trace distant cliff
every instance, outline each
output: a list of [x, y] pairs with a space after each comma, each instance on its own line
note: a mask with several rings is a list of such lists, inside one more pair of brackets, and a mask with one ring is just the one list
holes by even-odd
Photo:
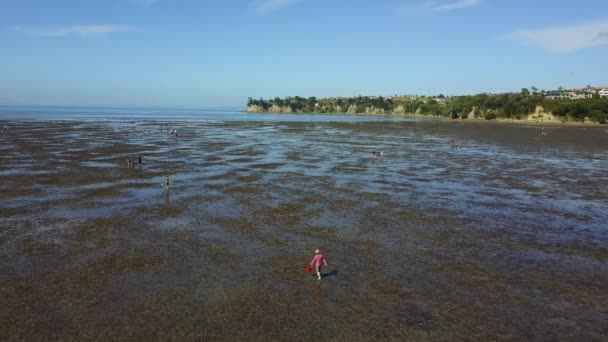
[[277, 98], [270, 100], [261, 99], [257, 100], [249, 98], [246, 112], [265, 113], [301, 113], [324, 114], [356, 114], [379, 115], [409, 115], [443, 117], [454, 119], [465, 119], [470, 118], [492, 120], [533, 120], [571, 122], [608, 123], [608, 98], [599, 98], [568, 100], [557, 100], [545, 99], [540, 94], [521, 93], [489, 94], [483, 94], [471, 96], [445, 97], [373, 97], [335, 98], [317, 99], [313, 97], [307, 98], [299, 97]]

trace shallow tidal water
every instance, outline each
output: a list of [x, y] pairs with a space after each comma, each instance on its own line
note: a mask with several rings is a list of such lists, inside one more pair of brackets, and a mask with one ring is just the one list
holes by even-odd
[[[0, 340], [339, 340], [607, 340], [608, 330], [608, 131], [600, 127], [545, 127], [546, 136], [535, 126], [478, 123], [414, 121], [176, 121], [168, 123], [180, 136], [170, 139], [154, 120], [98, 122], [86, 121], [4, 121], [11, 129], [0, 134]], [[329, 261], [324, 280], [319, 281], [304, 269], [316, 248], [322, 248]], [[128, 156], [143, 156], [143, 166], [128, 167], [125, 161]], [[376, 162], [369, 160], [370, 151], [383, 149], [383, 156]], [[172, 180], [168, 192], [160, 186], [165, 174]], [[450, 136], [459, 140], [455, 147], [449, 144]]]

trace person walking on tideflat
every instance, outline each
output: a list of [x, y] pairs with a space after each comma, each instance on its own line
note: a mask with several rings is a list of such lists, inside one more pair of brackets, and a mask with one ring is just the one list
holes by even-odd
[[328, 265], [324, 255], [321, 253], [320, 249], [316, 249], [314, 258], [313, 259], [310, 264], [312, 266], [314, 264], [318, 279], [320, 280], [322, 279], [322, 275], [321, 270], [323, 265], [326, 266]]

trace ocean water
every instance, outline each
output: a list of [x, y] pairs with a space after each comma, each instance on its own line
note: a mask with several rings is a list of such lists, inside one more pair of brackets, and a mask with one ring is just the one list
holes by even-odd
[[72, 120], [95, 121], [164, 120], [213, 121], [268, 121], [275, 122], [279, 121], [292, 122], [332, 122], [339, 121], [343, 122], [380, 121], [397, 121], [412, 120], [393, 116], [369, 115], [346, 115], [324, 114], [282, 114], [260, 113], [246, 113], [243, 108], [234, 108], [178, 109], [130, 108], [88, 107], [71, 107], [33, 106], [29, 107], [21, 106], [0, 106], [0, 119], [9, 120]]

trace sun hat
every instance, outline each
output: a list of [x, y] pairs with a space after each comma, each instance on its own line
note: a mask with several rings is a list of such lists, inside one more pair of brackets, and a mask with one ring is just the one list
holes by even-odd
[[315, 254], [317, 254], [321, 253], [320, 249], [316, 249], [315, 252]]

